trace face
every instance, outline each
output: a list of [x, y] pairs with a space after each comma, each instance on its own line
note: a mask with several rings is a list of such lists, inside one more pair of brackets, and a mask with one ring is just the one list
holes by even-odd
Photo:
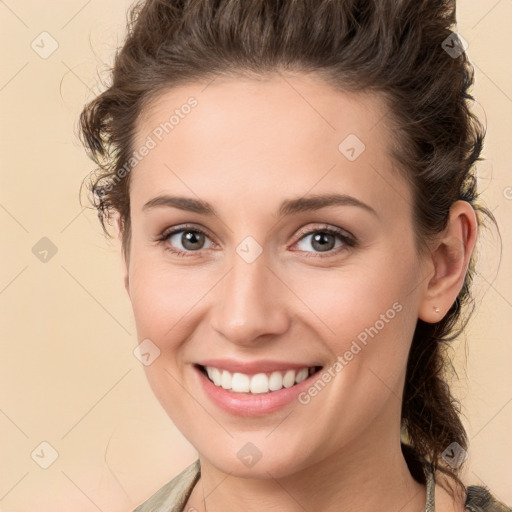
[[325, 461], [343, 451], [348, 454], [399, 435], [400, 401], [408, 352], [417, 319], [425, 268], [415, 249], [411, 191], [392, 163], [383, 101], [379, 97], [338, 92], [313, 77], [299, 76], [286, 78], [274, 77], [259, 81], [218, 79], [209, 85], [192, 84], [166, 91], [148, 106], [139, 120], [134, 147], [143, 156], [132, 171], [130, 188], [132, 233], [127, 288], [133, 306], [139, 341], [150, 340], [151, 364], [144, 366], [150, 385], [167, 413], [204, 459], [226, 473], [258, 477], [283, 476]]

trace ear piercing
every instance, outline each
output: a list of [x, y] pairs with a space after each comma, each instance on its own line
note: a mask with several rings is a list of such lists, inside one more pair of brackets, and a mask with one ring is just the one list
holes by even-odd
[[436, 313], [439, 313], [441, 310], [439, 307], [435, 306], [433, 308]]

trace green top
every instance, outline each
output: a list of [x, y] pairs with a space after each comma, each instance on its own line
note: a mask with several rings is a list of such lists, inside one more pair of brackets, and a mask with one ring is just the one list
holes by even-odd
[[[195, 485], [200, 477], [200, 463], [198, 459], [160, 489], [146, 501], [132, 512], [185, 512], [185, 506]], [[471, 512], [512, 512], [511, 508], [498, 501], [484, 486], [469, 486], [466, 499], [465, 510]], [[434, 495], [435, 481], [433, 472], [426, 465], [426, 495], [425, 512], [435, 512]]]

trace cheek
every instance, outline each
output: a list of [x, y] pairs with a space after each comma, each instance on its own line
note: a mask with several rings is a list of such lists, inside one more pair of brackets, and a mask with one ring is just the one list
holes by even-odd
[[[341, 445], [358, 433], [365, 426], [373, 422], [387, 404], [391, 404], [392, 413], [396, 414], [406, 369], [408, 354], [417, 319], [417, 297], [413, 292], [417, 269], [413, 256], [407, 261], [403, 258], [395, 265], [389, 266], [389, 258], [375, 259], [329, 274], [328, 278], [319, 278], [315, 287], [307, 276], [296, 276], [297, 294], [307, 298], [307, 305], [321, 320], [323, 340], [333, 354], [335, 361], [327, 370], [329, 382], [324, 391], [316, 392], [313, 385], [302, 399], [311, 416], [317, 418], [317, 425], [324, 427], [320, 437], [332, 440], [333, 445]], [[343, 415], [341, 411], [351, 411], [350, 415]]]
[[194, 313], [196, 308], [214, 284], [208, 270], [198, 270], [191, 271], [191, 267], [178, 268], [167, 265], [161, 261], [150, 261], [146, 258], [139, 258], [135, 257], [130, 272], [130, 297], [139, 336], [161, 340], [166, 339], [171, 344], [173, 339], [179, 339], [172, 333], [182, 330], [182, 325], [188, 321], [188, 316]]
[[297, 272], [292, 278], [295, 284], [294, 291], [298, 296], [303, 298], [309, 308], [320, 319], [325, 338], [333, 354], [337, 356], [346, 354], [346, 359], [360, 361], [354, 365], [362, 364], [374, 367], [387, 376], [404, 368], [417, 320], [417, 287], [418, 263], [412, 250], [401, 253], [384, 249], [343, 268], [330, 270], [322, 275], [318, 274], [313, 278], [311, 273]]
[[198, 335], [198, 328], [204, 328], [202, 320], [211, 304], [211, 291], [220, 277], [207, 268], [179, 267], [168, 265], [161, 257], [157, 260], [146, 254], [135, 254], [130, 269], [130, 295], [139, 343], [148, 338], [160, 351], [158, 357], [149, 365], [144, 367], [147, 378], [155, 395], [166, 411], [173, 410], [173, 415], [187, 410], [187, 399], [182, 387], [184, 380], [184, 365], [187, 361], [187, 342], [192, 334]]
[[178, 425], [182, 425], [186, 432], [190, 427], [186, 422], [189, 416], [190, 404], [188, 395], [183, 391], [183, 349], [186, 345], [186, 341], [191, 331], [191, 324], [196, 318], [197, 308], [208, 289], [207, 282], [196, 273], [183, 271], [153, 260], [146, 254], [138, 254], [134, 250], [130, 271], [130, 297], [136, 325], [137, 334], [139, 342], [148, 339], [159, 349], [159, 356], [144, 368], [147, 380], [155, 396], [168, 414], [172, 413], [171, 419]]

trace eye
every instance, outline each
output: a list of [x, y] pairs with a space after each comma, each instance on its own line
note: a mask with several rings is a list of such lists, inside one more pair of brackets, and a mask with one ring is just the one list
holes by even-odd
[[[193, 256], [191, 253], [197, 252], [203, 249], [211, 248], [215, 245], [204, 231], [196, 227], [180, 226], [166, 231], [158, 238], [158, 242], [163, 244], [165, 249], [179, 256]], [[205, 247], [205, 242], [210, 241], [210, 246]]]
[[[356, 243], [353, 237], [341, 229], [328, 226], [323, 227], [301, 233], [303, 235], [296, 244], [300, 251], [314, 253], [328, 253], [324, 256], [331, 256], [348, 247], [354, 247]], [[322, 254], [317, 255], [322, 256]]]

